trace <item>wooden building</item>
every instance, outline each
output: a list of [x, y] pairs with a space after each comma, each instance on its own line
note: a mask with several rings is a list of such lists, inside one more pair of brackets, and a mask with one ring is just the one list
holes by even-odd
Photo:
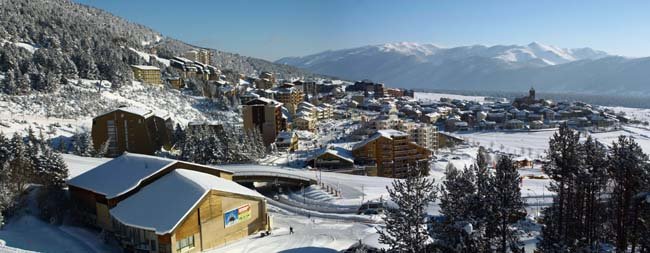
[[115, 157], [126, 151], [134, 153], [151, 154], [163, 147], [169, 148], [170, 147], [173, 124], [168, 114], [158, 113], [151, 110], [133, 107], [122, 107], [98, 116], [93, 119], [92, 134], [94, 148], [98, 149], [108, 141], [108, 151], [107, 156]]
[[377, 176], [400, 178], [406, 177], [408, 172], [419, 168], [419, 166], [428, 168], [428, 161], [432, 155], [431, 151], [411, 141], [409, 135], [400, 131], [390, 129], [388, 130], [379, 130], [369, 138], [355, 146], [352, 150], [356, 163], [363, 166], [377, 167]]
[[332, 146], [324, 148], [317, 154], [313, 157], [307, 160], [307, 164], [313, 168], [318, 169], [322, 169], [328, 171], [344, 172], [349, 171], [353, 171], [355, 167], [354, 164], [354, 158], [351, 151], [346, 149], [342, 147]]
[[71, 197], [78, 208], [80, 217], [114, 235], [126, 252], [199, 252], [217, 247], [242, 238], [257, 232], [269, 229], [270, 219], [267, 213], [265, 198], [258, 193], [231, 181], [232, 172], [213, 167], [145, 155], [125, 153], [121, 156], [84, 173], [68, 181]]
[[282, 104], [274, 100], [265, 98], [257, 98], [250, 101], [243, 106], [243, 110], [242, 117], [243, 117], [244, 129], [248, 131], [256, 127], [258, 128], [262, 135], [264, 143], [268, 146], [275, 141], [277, 136], [280, 131], [287, 130], [287, 120], [282, 113]]

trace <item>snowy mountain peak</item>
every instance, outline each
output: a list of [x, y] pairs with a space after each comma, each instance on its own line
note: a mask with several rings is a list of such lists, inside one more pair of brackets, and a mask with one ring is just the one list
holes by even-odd
[[413, 55], [426, 56], [431, 55], [438, 51], [438, 50], [442, 48], [436, 45], [428, 43], [403, 42], [396, 43], [387, 43], [382, 45], [376, 46], [380, 51], [385, 52], [395, 52], [406, 55]]

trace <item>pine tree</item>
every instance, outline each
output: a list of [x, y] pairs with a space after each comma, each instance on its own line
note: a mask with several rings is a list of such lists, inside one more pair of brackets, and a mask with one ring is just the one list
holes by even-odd
[[10, 160], [8, 164], [8, 170], [9, 178], [11, 179], [14, 192], [22, 192], [30, 181], [34, 178], [34, 166], [33, 161], [30, 157], [28, 149], [24, 143], [21, 137], [16, 133], [12, 138], [12, 142], [14, 146], [14, 154], [13, 159]]
[[576, 221], [573, 225], [576, 231], [577, 244], [573, 251], [596, 251], [600, 248], [600, 244], [604, 238], [603, 225], [605, 221], [605, 205], [602, 197], [604, 193], [608, 177], [606, 169], [607, 165], [605, 146], [593, 140], [590, 135], [581, 146], [582, 150], [581, 154], [584, 156], [582, 165], [576, 176], [576, 189], [578, 197], [576, 197]]
[[65, 163], [62, 157], [58, 154], [47, 148], [38, 158], [38, 162], [35, 164], [36, 168], [36, 173], [37, 181], [42, 184], [49, 186], [53, 186], [61, 188], [65, 186], [65, 180], [67, 179], [68, 175], [67, 165]]
[[2, 88], [5, 93], [12, 95], [16, 94], [18, 89], [17, 87], [15, 70], [13, 69], [8, 69], [5, 74], [5, 78], [2, 81]]
[[398, 207], [390, 207], [386, 209], [386, 227], [382, 230], [378, 230], [380, 243], [389, 245], [392, 251], [417, 253], [424, 252], [430, 252], [429, 244], [430, 238], [427, 231], [425, 219], [427, 206], [436, 199], [436, 194], [434, 181], [425, 177], [420, 177], [414, 173], [410, 173], [406, 179], [397, 179], [393, 181], [391, 188], [387, 187], [390, 198]]
[[575, 172], [580, 169], [581, 155], [579, 139], [579, 133], [569, 128], [566, 124], [562, 124], [558, 130], [549, 141], [549, 148], [547, 152], [547, 158], [548, 162], [543, 166], [543, 170], [553, 181], [548, 189], [557, 193], [552, 206], [547, 208], [544, 213], [543, 224], [544, 224], [542, 240], [538, 244], [538, 248], [545, 251], [554, 252], [566, 250], [567, 246], [573, 243], [570, 238], [568, 230], [572, 229], [569, 225], [569, 217], [573, 216], [572, 212], [575, 211], [571, 207], [574, 203], [572, 198], [575, 191]]
[[92, 143], [92, 139], [86, 130], [85, 131], [77, 132], [73, 135], [72, 146], [72, 150], [75, 155], [87, 157], [96, 156], [97, 154]]
[[435, 227], [436, 232], [437, 246], [447, 251], [462, 252], [475, 252], [479, 251], [483, 248], [480, 244], [484, 242], [483, 235], [484, 230], [478, 226], [478, 220], [476, 207], [478, 198], [476, 186], [476, 178], [474, 165], [461, 171], [457, 169], [449, 162], [445, 172], [445, 178], [439, 190], [440, 194], [440, 212], [445, 218], [444, 222]]
[[608, 172], [611, 177], [612, 185], [610, 200], [610, 209], [611, 211], [609, 224], [613, 232], [614, 244], [616, 247], [617, 252], [625, 252], [629, 250], [636, 253], [640, 237], [648, 237], [648, 231], [640, 229], [644, 221], [640, 219], [640, 206], [638, 201], [634, 201], [634, 197], [646, 190], [650, 184], [650, 168], [648, 164], [648, 156], [643, 153], [639, 145], [631, 137], [619, 136], [618, 140], [612, 144], [608, 158], [609, 160]]
[[518, 252], [521, 245], [517, 233], [512, 229], [512, 225], [526, 216], [526, 212], [524, 208], [524, 204], [521, 198], [520, 185], [520, 180], [518, 172], [513, 163], [512, 159], [506, 156], [501, 156], [495, 168], [494, 185], [494, 191], [491, 209], [493, 210], [495, 218], [495, 223], [490, 225], [495, 229], [495, 236], [499, 243], [497, 247], [497, 252]]
[[494, 244], [492, 238], [495, 238], [493, 227], [489, 227], [488, 224], [493, 223], [495, 216], [491, 207], [492, 196], [494, 193], [493, 185], [494, 177], [488, 168], [489, 156], [487, 152], [483, 147], [479, 147], [476, 160], [476, 165], [472, 167], [476, 170], [474, 172], [476, 179], [476, 200], [473, 206], [475, 221], [475, 226], [479, 231], [483, 231], [483, 237], [482, 242], [478, 242], [479, 251], [485, 252], [492, 248]]

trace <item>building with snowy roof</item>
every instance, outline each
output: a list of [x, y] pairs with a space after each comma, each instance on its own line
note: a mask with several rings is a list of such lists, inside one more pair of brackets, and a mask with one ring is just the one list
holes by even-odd
[[432, 151], [417, 144], [411, 140], [409, 134], [401, 131], [390, 129], [385, 130], [379, 130], [367, 139], [355, 145], [352, 149], [353, 156], [355, 157], [355, 163], [359, 165], [368, 167], [367, 171], [368, 175], [377, 176], [399, 178], [403, 178], [407, 176], [410, 171], [422, 168], [428, 168], [428, 161], [432, 154]]
[[169, 148], [171, 145], [171, 135], [173, 128], [173, 123], [169, 114], [165, 112], [157, 111], [136, 107], [123, 106], [95, 117], [93, 119], [92, 132], [93, 144], [96, 149], [100, 149], [103, 145], [107, 145], [107, 156], [114, 157], [119, 155], [126, 151], [134, 153], [151, 154], [163, 147]]
[[265, 198], [257, 192], [231, 181], [233, 172], [219, 168], [152, 156], [126, 153], [125, 154], [84, 173], [68, 181], [71, 197], [87, 220], [108, 232], [114, 234], [124, 248], [141, 252], [199, 252], [217, 247], [269, 228], [270, 220], [267, 214]]
[[310, 158], [306, 161], [308, 165], [319, 170], [332, 171], [355, 174], [363, 174], [364, 170], [360, 169], [356, 170], [354, 164], [354, 157], [351, 151], [343, 147], [331, 145], [320, 150], [317, 154]]
[[134, 76], [135, 79], [144, 83], [153, 84], [161, 84], [161, 75], [160, 70], [159, 68], [154, 66], [138, 65], [131, 65]]
[[271, 99], [260, 97], [252, 100], [243, 105], [243, 111], [242, 116], [245, 130], [249, 131], [257, 128], [262, 135], [264, 143], [267, 146], [275, 141], [279, 132], [287, 129], [288, 119], [287, 117], [283, 116], [282, 107], [283, 104]]
[[276, 146], [278, 150], [293, 152], [297, 150], [298, 150], [299, 146], [298, 145], [298, 136], [295, 132], [291, 131], [292, 132], [286, 131], [281, 131], [278, 135], [275, 142]]

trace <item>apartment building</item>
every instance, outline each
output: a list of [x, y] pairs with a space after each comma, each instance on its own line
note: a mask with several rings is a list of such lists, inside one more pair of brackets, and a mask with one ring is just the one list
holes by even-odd
[[113, 157], [121, 154], [126, 151], [135, 153], [148, 154], [153, 154], [162, 147], [170, 148], [171, 138], [171, 133], [173, 129], [173, 123], [168, 114], [141, 108], [133, 107], [121, 107], [95, 117], [92, 122], [92, 135], [94, 148], [99, 149], [103, 144], [108, 144], [107, 156]]
[[284, 83], [277, 91], [276, 96], [276, 100], [283, 104], [289, 111], [293, 116], [296, 112], [297, 108], [297, 105], [304, 101], [304, 93], [298, 89], [295, 88], [293, 84], [289, 83]]
[[267, 146], [275, 141], [279, 132], [287, 129], [287, 118], [283, 116], [282, 109], [282, 103], [271, 99], [259, 97], [250, 101], [243, 106], [243, 113], [242, 115], [244, 123], [244, 129], [249, 130], [257, 127], [262, 134], [264, 144]]
[[154, 66], [138, 65], [131, 65], [135, 79], [144, 83], [153, 84], [160, 84], [162, 83], [160, 70], [159, 68]]
[[[391, 129], [387, 130], [379, 130], [366, 140], [361, 142], [353, 147], [352, 152], [355, 158], [355, 162], [361, 166], [376, 167], [376, 173], [369, 173], [369, 175], [397, 178], [402, 178], [407, 177], [408, 173], [419, 168], [428, 168], [428, 161], [432, 155], [431, 151], [413, 142], [410, 138], [409, 134], [396, 130]], [[373, 171], [368, 169], [366, 171]]]

